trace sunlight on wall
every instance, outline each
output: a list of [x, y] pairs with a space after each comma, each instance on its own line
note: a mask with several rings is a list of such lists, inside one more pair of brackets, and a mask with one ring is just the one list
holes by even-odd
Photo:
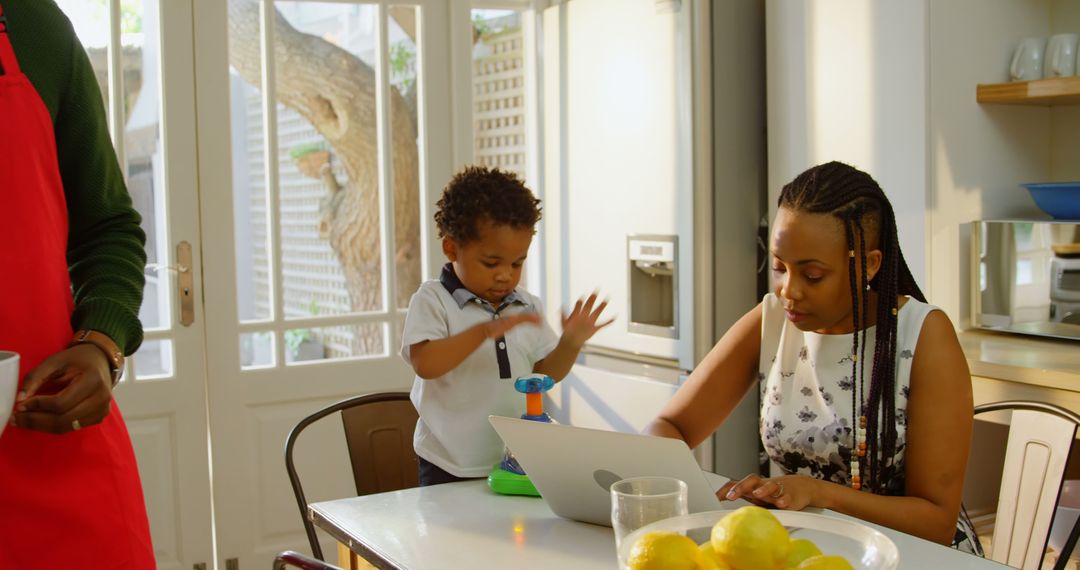
[[842, 160], [869, 170], [873, 174], [876, 127], [874, 119], [875, 94], [873, 57], [877, 56], [871, 37], [871, 7], [869, 2], [832, 2], [818, 1], [808, 6], [810, 24], [815, 32], [807, 40], [810, 113], [810, 157], [812, 163]]
[[927, 263], [926, 211], [928, 196], [927, 175], [926, 37], [925, 5], [919, 2], [895, 3], [882, 0], [770, 0], [767, 4], [768, 83], [769, 99], [769, 177], [770, 207], [774, 207], [780, 188], [798, 173], [813, 165], [838, 159], [868, 172], [880, 183], [896, 212], [901, 248], [917, 282], [926, 287]]

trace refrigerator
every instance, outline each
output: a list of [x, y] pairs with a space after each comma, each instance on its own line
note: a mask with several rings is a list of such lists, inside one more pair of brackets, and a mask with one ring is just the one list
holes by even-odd
[[[759, 274], [764, 265], [760, 221], [765, 193], [764, 7], [754, 0], [572, 0], [545, 9], [542, 22], [543, 217], [540, 244], [544, 268], [541, 292], [552, 323], [580, 297], [596, 290], [609, 301], [607, 312], [617, 320], [588, 341], [570, 374], [547, 395], [547, 407], [557, 421], [580, 426], [639, 433], [654, 418], [722, 333], [760, 299]], [[758, 393], [753, 389], [714, 435], [693, 451], [703, 466], [723, 475], [739, 477], [758, 469]]]

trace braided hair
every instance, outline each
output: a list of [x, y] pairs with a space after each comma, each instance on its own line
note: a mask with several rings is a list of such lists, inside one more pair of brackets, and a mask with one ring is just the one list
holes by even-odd
[[[783, 187], [777, 206], [800, 212], [834, 215], [843, 224], [849, 253], [849, 277], [853, 317], [852, 380], [858, 388], [863, 369], [869, 306], [868, 295], [860, 295], [860, 291], [873, 289], [878, 295], [876, 314], [876, 334], [869, 394], [865, 403], [867, 455], [868, 490], [884, 493], [889, 477], [884, 473], [895, 452], [897, 436], [895, 399], [898, 295], [908, 295], [925, 303], [925, 298], [910, 272], [899, 246], [895, 216], [891, 205], [878, 183], [869, 175], [849, 165], [834, 161], [810, 168]], [[882, 255], [881, 266], [876, 275], [868, 281], [866, 271], [867, 238], [872, 239], [876, 230]], [[853, 435], [859, 426], [853, 399]], [[857, 274], [856, 262], [861, 270], [861, 280]], [[853, 445], [852, 454], [858, 453]]]

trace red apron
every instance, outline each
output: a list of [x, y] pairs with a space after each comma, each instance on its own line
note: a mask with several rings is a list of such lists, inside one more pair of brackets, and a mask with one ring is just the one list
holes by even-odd
[[[145, 505], [131, 441], [115, 401], [104, 422], [59, 436], [7, 426], [0, 437], [0, 569], [60, 568], [143, 569], [155, 566]], [[73, 304], [66, 257], [68, 225], [65, 196], [59, 172], [53, 128], [49, 112], [27, 77], [21, 73], [7, 34], [0, 19], [0, 118], [0, 349], [20, 352], [20, 376], [25, 375], [46, 357], [64, 349], [72, 334], [70, 322]]]

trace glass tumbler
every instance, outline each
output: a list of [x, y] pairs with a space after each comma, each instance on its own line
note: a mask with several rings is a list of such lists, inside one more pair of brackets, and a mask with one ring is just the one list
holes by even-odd
[[624, 479], [616, 482], [610, 487], [611, 501], [611, 518], [617, 549], [625, 536], [637, 529], [650, 523], [671, 517], [688, 514], [688, 493], [686, 483], [679, 479], [670, 477], [649, 476]]

